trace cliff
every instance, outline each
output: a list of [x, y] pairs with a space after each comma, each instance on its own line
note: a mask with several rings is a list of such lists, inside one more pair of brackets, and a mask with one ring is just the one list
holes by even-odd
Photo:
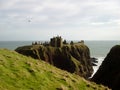
[[120, 85], [119, 87], [120, 81], [120, 45], [117, 45], [113, 47], [112, 48], [104, 60], [102, 64], [99, 69], [94, 76], [93, 75], [92, 81], [96, 82], [96, 83], [105, 85], [113, 89], [114, 90], [120, 90]]
[[109, 89], [101, 85], [98, 85], [92, 82], [87, 81], [79, 76], [74, 74], [72, 74], [54, 67], [54, 66], [51, 65], [41, 60], [36, 60], [30, 57], [27, 57], [17, 53], [14, 51], [10, 51], [6, 49], [0, 49], [0, 90], [96, 90], [109, 90]]
[[55, 47], [39, 45], [35, 45], [19, 47], [14, 51], [18, 51], [17, 52], [27, 56], [30, 56], [36, 59], [40, 59], [45, 61], [61, 69], [66, 70], [69, 72], [74, 73], [75, 73], [86, 78], [90, 77], [93, 72], [92, 64], [91, 63], [90, 58], [90, 54], [89, 49], [86, 45], [82, 44], [78, 43], [80, 44], [68, 45], [64, 45], [61, 47]]

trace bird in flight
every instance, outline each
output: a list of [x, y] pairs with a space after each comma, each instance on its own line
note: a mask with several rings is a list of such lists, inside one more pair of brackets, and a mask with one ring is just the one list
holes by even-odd
[[27, 22], [31, 22], [32, 20], [33, 19], [28, 17], [27, 20]]
[[29, 22], [31, 22], [30, 18], [28, 21]]

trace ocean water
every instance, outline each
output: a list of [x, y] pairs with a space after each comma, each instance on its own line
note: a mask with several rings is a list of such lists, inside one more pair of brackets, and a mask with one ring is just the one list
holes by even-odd
[[85, 44], [89, 47], [90, 51], [91, 57], [94, 57], [98, 59], [98, 63], [95, 64], [98, 66], [93, 66], [94, 72], [91, 77], [94, 75], [102, 63], [104, 59], [107, 55], [112, 47], [116, 45], [120, 45], [120, 41], [86, 41]]
[[[90, 51], [91, 57], [94, 57], [98, 59], [98, 61], [97, 66], [95, 66], [93, 67], [94, 71], [94, 74], [96, 72], [99, 67], [106, 56], [112, 47], [116, 45], [120, 45], [120, 41], [85, 41], [85, 44], [89, 47]], [[32, 41], [0, 41], [0, 48], [6, 48], [12, 50], [14, 50], [18, 47], [27, 45], [31, 45], [32, 43]]]
[[32, 41], [0, 41], [0, 48], [6, 48], [10, 50], [14, 50], [18, 47], [27, 45], [31, 45], [32, 43]]
[[118, 45], [120, 45], [120, 41], [85, 41], [85, 44], [89, 47], [91, 55], [91, 56], [96, 57], [105, 57], [113, 46]]

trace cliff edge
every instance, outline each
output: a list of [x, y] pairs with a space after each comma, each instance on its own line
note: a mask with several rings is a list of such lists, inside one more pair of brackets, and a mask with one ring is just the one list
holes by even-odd
[[18, 47], [15, 51], [24, 55], [33, 57], [33, 58], [42, 60], [47, 62], [61, 69], [66, 70], [69, 72], [78, 74], [79, 75], [85, 78], [86, 78], [90, 77], [93, 72], [92, 63], [91, 65], [90, 57], [90, 53], [89, 49], [85, 44], [79, 43], [77, 44], [72, 44], [74, 45], [67, 44], [69, 45], [64, 45], [61, 47], [56, 47], [40, 45], [32, 45], [28, 46]]
[[113, 89], [111, 90], [120, 90], [120, 85], [119, 87], [120, 81], [120, 45], [117, 45], [113, 47], [112, 48], [106, 57], [98, 70], [94, 76], [93, 75], [92, 81], [96, 82], [96, 83], [105, 85], [111, 88]]

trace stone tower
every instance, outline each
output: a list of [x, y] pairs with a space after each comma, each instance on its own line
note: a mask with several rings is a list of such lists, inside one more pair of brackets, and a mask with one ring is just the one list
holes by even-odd
[[58, 37], [54, 37], [50, 39], [50, 45], [54, 47], [62, 47], [63, 44], [61, 36], [56, 36]]

